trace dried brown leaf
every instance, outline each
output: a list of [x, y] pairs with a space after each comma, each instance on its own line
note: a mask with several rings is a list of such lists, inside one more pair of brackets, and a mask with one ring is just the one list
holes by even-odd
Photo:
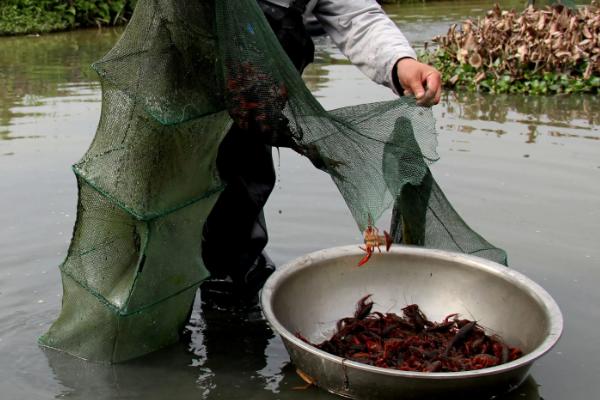
[[476, 52], [474, 52], [469, 58], [469, 64], [476, 69], [478, 69], [482, 66], [483, 62], [483, 60], [481, 56]]
[[468, 55], [468, 50], [464, 49], [459, 49], [456, 56], [457, 60], [462, 64], [466, 62], [466, 58]]
[[593, 68], [592, 70], [593, 64], [591, 63], [589, 63], [584, 72], [583, 77], [584, 79], [588, 79], [591, 78], [593, 70]]
[[[455, 54], [455, 62], [467, 63], [484, 72], [492, 73], [498, 76], [509, 74], [514, 78], [523, 76], [523, 66], [534, 62], [536, 71], [559, 71], [568, 72], [581, 63], [590, 65], [588, 73], [600, 73], [600, 9], [595, 1], [591, 4], [574, 11], [562, 6], [548, 7], [539, 11], [530, 6], [523, 12], [501, 10], [497, 4], [487, 14], [485, 18], [475, 21], [466, 19], [459, 30], [454, 24], [446, 36], [433, 40], [450, 54]], [[495, 65], [492, 60], [498, 60]]]

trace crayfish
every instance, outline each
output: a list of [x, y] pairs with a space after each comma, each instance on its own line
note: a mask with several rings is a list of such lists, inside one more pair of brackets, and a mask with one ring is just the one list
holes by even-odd
[[[456, 372], [476, 370], [500, 365], [520, 358], [524, 354], [520, 348], [510, 346], [497, 335], [487, 335], [483, 328], [474, 321], [459, 319], [456, 313], [450, 314], [440, 322], [430, 321], [415, 303], [402, 308], [403, 315], [372, 311], [373, 303], [370, 294], [363, 297], [358, 301], [354, 315], [340, 319], [336, 325], [336, 330], [330, 339], [316, 344], [309, 341], [299, 333], [295, 335], [305, 342], [319, 349], [346, 359], [382, 368], [407, 371], [430, 372]], [[311, 377], [299, 372], [300, 376], [309, 384], [317, 384]]]
[[373, 253], [375, 248], [381, 252], [380, 246], [385, 245], [387, 251], [389, 251], [392, 243], [392, 239], [388, 232], [384, 231], [384, 235], [379, 235], [379, 230], [375, 227], [372, 226], [371, 220], [369, 217], [369, 223], [367, 227], [363, 233], [365, 247], [359, 246], [361, 250], [365, 251], [366, 255], [359, 261], [358, 266], [361, 266], [368, 262], [371, 257]]

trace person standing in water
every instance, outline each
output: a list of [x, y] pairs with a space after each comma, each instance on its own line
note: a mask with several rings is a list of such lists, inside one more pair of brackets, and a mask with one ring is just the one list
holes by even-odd
[[[252, 306], [257, 304], [258, 293], [266, 280], [276, 268], [264, 251], [268, 238], [263, 208], [275, 184], [276, 177], [270, 145], [259, 141], [235, 125], [224, 139], [219, 149], [217, 164], [220, 176], [227, 184], [204, 227], [203, 260], [212, 277], [201, 285], [202, 301], [222, 306]], [[416, 54], [403, 34], [375, 0], [257, 0], [276, 36], [299, 73], [314, 60], [314, 43], [305, 26], [305, 16], [313, 14], [325, 31], [352, 63], [375, 82], [387, 86], [399, 95], [414, 95], [421, 106], [432, 106], [439, 102], [441, 94], [441, 77], [437, 70], [416, 60]]]

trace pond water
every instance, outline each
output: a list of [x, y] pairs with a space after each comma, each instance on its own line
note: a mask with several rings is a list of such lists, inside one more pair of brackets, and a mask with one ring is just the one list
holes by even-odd
[[[58, 266], [65, 255], [73, 227], [76, 201], [76, 183], [69, 167], [84, 153], [94, 134], [100, 111], [100, 87], [88, 65], [109, 49], [121, 33], [119, 29], [70, 32], [40, 37], [0, 38], [0, 392], [3, 399], [252, 399], [336, 398], [315, 388], [297, 390], [303, 383], [296, 375], [281, 342], [262, 321], [222, 312], [202, 313], [198, 306], [189, 325], [189, 338], [174, 346], [126, 364], [111, 366], [88, 363], [38, 347], [36, 340], [47, 329], [60, 310], [61, 290]], [[437, 122], [441, 160], [432, 167], [436, 179], [467, 222], [490, 241], [508, 251], [510, 266], [541, 284], [557, 301], [565, 316], [565, 333], [559, 344], [533, 367], [530, 377], [521, 388], [501, 399], [597, 399], [600, 373], [600, 295], [597, 287], [600, 275], [600, 99], [590, 96], [551, 97], [495, 96], [449, 92], [434, 110]], [[314, 250], [360, 241], [360, 235], [329, 178], [292, 153], [283, 150], [277, 157], [278, 183], [266, 210], [271, 239], [268, 249], [273, 259], [280, 264]], [[391, 91], [373, 84], [348, 63], [325, 37], [317, 40], [317, 62], [304, 75], [310, 87], [327, 108], [393, 98]], [[479, 16], [492, 2], [420, 3], [387, 9], [417, 47], [465, 16]]]

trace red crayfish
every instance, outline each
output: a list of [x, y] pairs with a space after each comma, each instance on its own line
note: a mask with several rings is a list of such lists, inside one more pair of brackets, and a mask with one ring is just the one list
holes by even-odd
[[423, 372], [458, 372], [492, 367], [512, 361], [522, 356], [522, 350], [508, 345], [497, 335], [487, 335], [484, 330], [477, 322], [459, 318], [457, 313], [450, 314], [440, 322], [430, 321], [415, 303], [402, 308], [403, 315], [373, 311], [373, 302], [370, 294], [359, 299], [353, 316], [340, 319], [336, 325], [336, 331], [331, 338], [318, 344], [313, 344], [299, 333], [295, 334], [300, 339], [322, 350], [346, 359], [378, 367]]
[[392, 239], [388, 232], [384, 231], [384, 235], [379, 235], [379, 231], [376, 227], [372, 226], [371, 218], [369, 218], [369, 223], [367, 227], [363, 233], [365, 247], [359, 246], [361, 250], [365, 251], [366, 255], [359, 261], [358, 266], [361, 266], [368, 262], [374, 252], [375, 248], [381, 252], [380, 246], [385, 245], [387, 251], [389, 251], [392, 243]]

